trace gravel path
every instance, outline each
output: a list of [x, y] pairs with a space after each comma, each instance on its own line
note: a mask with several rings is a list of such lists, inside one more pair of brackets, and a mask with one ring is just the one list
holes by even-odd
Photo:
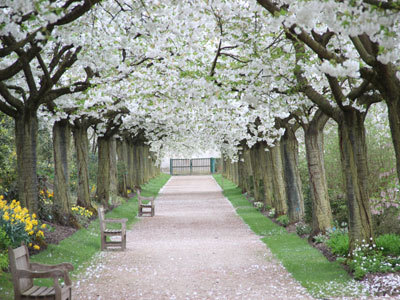
[[127, 234], [127, 250], [123, 252], [115, 251], [103, 252], [95, 258], [91, 265], [78, 281], [74, 282], [74, 299], [257, 299], [311, 299], [304, 288], [299, 285], [271, 254], [266, 247], [238, 216], [228, 200], [222, 195], [220, 187], [211, 176], [180, 176], [171, 178], [161, 191], [156, 201], [156, 217], [142, 217]]

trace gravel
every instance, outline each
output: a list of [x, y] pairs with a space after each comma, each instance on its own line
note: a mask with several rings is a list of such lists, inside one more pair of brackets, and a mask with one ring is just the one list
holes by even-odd
[[211, 176], [177, 176], [171, 178], [161, 191], [156, 201], [156, 217], [142, 217], [127, 234], [127, 248], [125, 252], [115, 251], [102, 252], [94, 258], [91, 264], [74, 284], [74, 299], [312, 299], [305, 289], [296, 281], [272, 255], [269, 250], [238, 216], [230, 203], [222, 194], [220, 188]]

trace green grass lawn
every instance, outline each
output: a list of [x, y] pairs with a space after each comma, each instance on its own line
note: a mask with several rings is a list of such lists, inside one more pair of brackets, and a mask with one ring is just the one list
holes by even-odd
[[[224, 194], [231, 202], [238, 214], [261, 239], [268, 247], [274, 255], [292, 275], [295, 279], [299, 281], [313, 296], [318, 298], [348, 296], [355, 296], [360, 294], [360, 287], [359, 283], [352, 279], [344, 269], [336, 262], [330, 262], [316, 249], [309, 245], [307, 241], [292, 233], [288, 233], [284, 228], [274, 223], [255, 208], [249, 203], [236, 185], [230, 181], [224, 178], [223, 183]], [[222, 175], [213, 175], [217, 182], [222, 186]]]
[[[54, 264], [64, 262], [69, 262], [73, 264], [75, 269], [71, 274], [72, 279], [74, 278], [88, 266], [92, 257], [100, 251], [100, 238], [99, 221], [96, 219], [90, 223], [87, 229], [80, 229], [72, 235], [61, 242], [57, 245], [52, 244], [48, 245], [47, 249], [31, 257], [32, 261], [49, 264]], [[128, 218], [128, 228], [138, 220], [137, 215], [137, 197], [130, 199], [106, 214], [106, 218]], [[171, 176], [166, 174], [162, 174], [153, 179], [148, 183], [142, 186], [142, 192], [144, 196], [156, 196], [161, 188]], [[0, 299], [5, 300], [13, 299], [13, 289], [10, 274], [4, 272], [0, 274]], [[52, 281], [40, 281], [39, 284], [52, 285]]]

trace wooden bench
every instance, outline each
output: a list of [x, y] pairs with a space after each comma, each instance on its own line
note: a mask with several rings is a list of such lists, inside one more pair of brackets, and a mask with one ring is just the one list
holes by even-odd
[[[73, 270], [72, 264], [68, 263], [63, 263], [55, 265], [48, 265], [36, 263], [31, 263], [29, 259], [29, 253], [27, 247], [24, 245], [13, 250], [10, 246], [8, 250], [10, 268], [12, 276], [14, 288], [14, 299], [38, 299], [71, 300], [72, 294], [71, 281], [68, 272]], [[52, 287], [33, 286], [33, 278], [53, 278], [54, 283]], [[64, 286], [59, 285], [59, 279], [64, 279]]]
[[155, 215], [155, 197], [147, 197], [141, 196], [141, 192], [140, 189], [136, 189], [136, 190], [138, 197], [138, 215], [139, 217], [144, 215], [145, 214], [146, 214], [152, 217]]
[[[104, 209], [101, 205], [98, 210], [98, 214], [99, 218], [101, 235], [101, 250], [105, 250], [109, 247], [120, 247], [122, 251], [126, 249], [126, 222], [129, 220], [125, 218], [121, 219], [105, 219]], [[121, 229], [108, 229], [107, 226], [108, 223], [117, 223], [121, 224]], [[111, 237], [121, 237], [118, 241], [111, 239]]]

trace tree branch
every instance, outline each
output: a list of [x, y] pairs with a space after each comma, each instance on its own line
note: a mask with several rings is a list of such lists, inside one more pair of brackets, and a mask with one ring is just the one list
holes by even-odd
[[1, 101], [0, 102], [0, 111], [1, 111], [7, 115], [14, 118], [14, 119], [18, 117], [18, 112], [14, 109], [6, 104], [5, 102]]
[[59, 44], [55, 47], [53, 57], [49, 65], [49, 73], [51, 74], [54, 70], [55, 68], [58, 64], [64, 54], [69, 50], [73, 48], [73, 45], [69, 45], [63, 46], [61, 50], [59, 52], [58, 50], [60, 46]]
[[394, 2], [390, 0], [389, 1], [371, 0], [363, 0], [363, 2], [371, 5], [376, 6], [383, 9], [392, 10], [400, 10], [400, 3], [397, 1]]
[[359, 37], [354, 37], [350, 36], [350, 38], [360, 56], [363, 61], [369, 65], [373, 67], [376, 66], [377, 61], [374, 56], [369, 53], [368, 52], [361, 41]]
[[347, 98], [351, 99], [349, 100], [354, 100], [358, 98], [371, 88], [370, 81], [366, 80], [364, 80], [359, 87], [354, 88], [348, 93]]
[[216, 54], [212, 64], [211, 69], [209, 74], [211, 77], [215, 75], [215, 70], [217, 63], [219, 55], [220, 57], [221, 50], [222, 40], [220, 39]]
[[329, 102], [324, 96], [319, 93], [310, 85], [306, 79], [303, 74], [304, 72], [299, 64], [303, 57], [305, 52], [305, 49], [303, 44], [296, 41], [292, 41], [296, 52], [296, 66], [294, 70], [294, 74], [296, 78], [300, 91], [302, 92], [326, 114], [336, 120], [339, 118], [337, 110], [333, 108]]
[[[88, 11], [96, 4], [102, 1], [100, 0], [84, 0], [84, 4], [76, 6], [68, 13], [54, 23], [50, 25], [57, 26], [65, 25], [74, 21], [80, 17]], [[67, 6], [64, 5], [66, 9], [67, 7], [75, 1], [71, 0], [66, 2]]]
[[[0, 82], [0, 94], [9, 105], [13, 107], [17, 110], [22, 110], [23, 108], [23, 103], [18, 99], [11, 94], [8, 89], [6, 85], [2, 82]], [[7, 111], [6, 113], [8, 114]]]
[[[0, 81], [3, 81], [11, 78], [21, 71], [23, 69], [24, 63], [21, 59], [19, 59], [16, 61], [10, 66], [4, 69], [0, 70]], [[29, 50], [25, 55], [25, 61], [30, 62], [36, 55], [38, 53], [42, 50], [40, 47], [35, 46], [34, 48], [29, 49]]]

